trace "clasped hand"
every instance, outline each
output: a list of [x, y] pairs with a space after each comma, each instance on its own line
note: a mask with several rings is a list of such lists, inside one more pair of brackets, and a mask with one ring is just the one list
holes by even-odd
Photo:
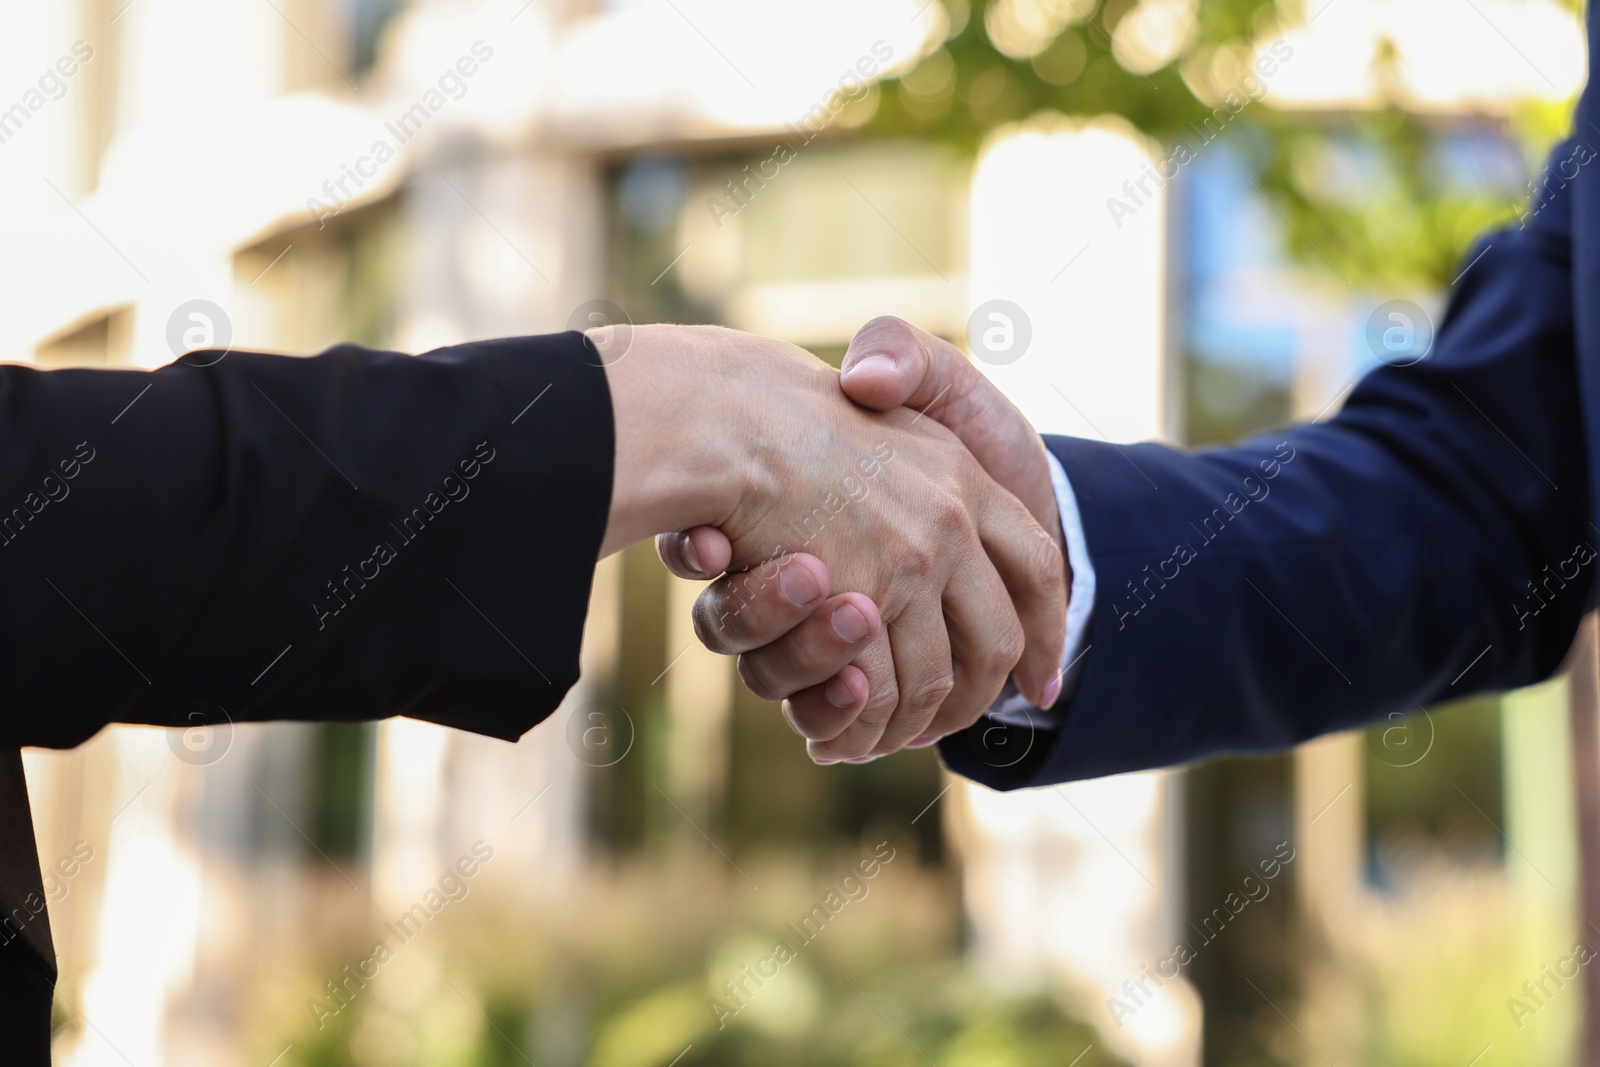
[[783, 342], [714, 327], [635, 326], [625, 353], [608, 327], [590, 331], [612, 389], [616, 444], [613, 499], [602, 556], [655, 533], [664, 563], [683, 577], [716, 578], [695, 604], [695, 630], [707, 648], [739, 657], [740, 676], [756, 695], [784, 702], [784, 713], [817, 762], [866, 759], [934, 740], [971, 724], [991, 705], [1012, 673], [1020, 692], [1045, 707], [1057, 696], [1067, 594], [1061, 538], [1042, 442], [953, 348], [896, 320], [883, 318], [860, 331], [846, 359], [846, 381], [815, 357]]

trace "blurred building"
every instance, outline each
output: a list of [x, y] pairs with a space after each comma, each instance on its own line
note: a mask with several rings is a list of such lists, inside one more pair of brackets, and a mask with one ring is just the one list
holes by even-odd
[[[605, 320], [718, 322], [791, 340], [836, 363], [858, 325], [891, 312], [964, 343], [974, 309], [1000, 298], [1023, 308], [1034, 359], [980, 364], [1043, 430], [1117, 439], [1194, 440], [1321, 412], [1361, 367], [1362, 298], [1228, 244], [1230, 226], [1276, 227], [1219, 160], [1120, 221], [1104, 204], [1161, 153], [1123, 123], [1043, 117], [993, 138], [975, 162], [940, 144], [864, 138], [880, 79], [907, 70], [940, 41], [945, 9], [908, 0], [823, 0], [803, 6], [710, 0], [593, 4], [571, 0], [211, 4], [196, 0], [76, 0], [6, 13], [0, 49], [20, 106], [0, 111], [0, 275], [7, 292], [0, 356], [43, 365], [163, 365], [190, 348], [228, 345], [305, 354], [343, 340], [413, 352], [479, 337], [555, 331]], [[1061, 1008], [1100, 1027], [1099, 1043], [1135, 1063], [1198, 1064], [1208, 1028], [1257, 1031], [1281, 1008], [1302, 1022], [1309, 1047], [1282, 1047], [1275, 1062], [1357, 1062], [1363, 1013], [1349, 930], [1379, 928], [1388, 885], [1379, 842], [1455, 841], [1523, 913], [1559, 916], [1530, 935], [1540, 946], [1569, 937], [1573, 870], [1571, 825], [1550, 814], [1571, 791], [1539, 767], [1566, 764], [1560, 688], [1453, 715], [1459, 744], [1398, 785], [1381, 780], [1435, 740], [1432, 718], [1318, 743], [1292, 756], [1000, 796], [946, 779], [926, 752], [863, 768], [813, 770], [773, 710], [738, 690], [732, 667], [695, 643], [687, 614], [696, 588], [664, 576], [646, 546], [605, 562], [597, 575], [581, 683], [558, 714], [515, 746], [399, 719], [375, 725], [253, 724], [175, 732], [116, 726], [74, 752], [27, 754], [42, 858], [92, 853], [50, 906], [62, 968], [59, 1056], [64, 1063], [255, 1063], [264, 1040], [252, 1007], [266, 984], [348, 928], [405, 911], [480, 839], [494, 847], [493, 873], [537, 910], [582, 892], [590, 873], [629, 856], [727, 858], [888, 833], [958, 880], [970, 952], [995, 983], [1056, 989]], [[1488, 4], [1534, 70], [1495, 60], [1507, 81], [1487, 86], [1431, 34], [1442, 11], [1342, 0], [1295, 39], [1281, 102], [1317, 112], [1368, 106], [1370, 40], [1403, 37], [1424, 105], [1491, 131], [1514, 95], [1571, 93], [1583, 74], [1572, 21], [1552, 4]], [[1176, 979], [1134, 987], [1283, 841], [1297, 850], [1271, 904]], [[1461, 830], [1460, 793], [1494, 829]], [[550, 1037], [545, 1062], [579, 1062], [570, 1045]], [[1552, 1026], [1539, 1048], [1557, 1056], [1571, 1033]], [[1468, 19], [1479, 52], [1505, 43]], [[286, 1012], [322, 992], [294, 987]]]

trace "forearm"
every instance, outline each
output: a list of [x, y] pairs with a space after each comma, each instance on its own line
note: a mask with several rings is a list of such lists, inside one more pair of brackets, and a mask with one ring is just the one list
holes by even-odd
[[[469, 344], [416, 357], [342, 347], [306, 360], [233, 351], [210, 368], [178, 363], [154, 372], [0, 370], [0, 506], [11, 519], [1, 546], [0, 743], [71, 746], [111, 721], [185, 725], [191, 710], [217, 707], [231, 719], [363, 719], [405, 713], [512, 738], [552, 711], [577, 675], [577, 649], [592, 571], [607, 518], [612, 460], [611, 411], [605, 376], [577, 334]], [[94, 452], [69, 481], [60, 465], [82, 447]]]

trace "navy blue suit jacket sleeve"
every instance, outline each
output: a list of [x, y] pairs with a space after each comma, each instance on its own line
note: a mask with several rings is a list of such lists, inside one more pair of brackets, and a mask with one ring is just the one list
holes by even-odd
[[414, 357], [342, 346], [308, 359], [240, 352], [199, 354], [156, 371], [0, 369], [0, 747], [76, 745], [109, 721], [171, 725], [262, 719], [359, 720], [402, 714], [513, 739], [548, 715], [578, 675], [578, 649], [592, 574], [609, 512], [614, 444], [610, 396], [600, 359], [580, 333], [465, 344]]
[[1556, 191], [1520, 226], [1489, 234], [1472, 249], [1429, 356], [1411, 367], [1380, 367], [1361, 380], [1336, 418], [1219, 449], [1189, 453], [1157, 444], [1122, 446], [1065, 438], [1046, 438], [1072, 481], [1097, 577], [1097, 595], [1082, 673], [1059, 730], [1031, 731], [985, 722], [941, 744], [953, 769], [998, 788], [1036, 785], [1169, 765], [1220, 753], [1276, 748], [1473, 691], [1532, 683], [1558, 667], [1591, 600], [1596, 562], [1576, 356], [1571, 258], [1572, 196]]

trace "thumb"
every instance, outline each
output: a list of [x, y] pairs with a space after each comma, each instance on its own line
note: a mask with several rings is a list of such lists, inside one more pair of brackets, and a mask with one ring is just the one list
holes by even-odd
[[885, 411], [904, 405], [923, 411], [953, 392], [970, 393], [974, 377], [981, 378], [957, 349], [897, 317], [885, 316], [868, 321], [853, 337], [841, 365], [841, 378], [845, 393], [852, 401], [874, 410]]
[[687, 531], [657, 535], [656, 542], [658, 556], [669, 571], [678, 577], [694, 580], [709, 580], [724, 572], [732, 561], [732, 544], [720, 528], [709, 526], [700, 526]]
[[869, 320], [854, 336], [842, 362], [841, 386], [851, 401], [881, 412], [903, 405], [919, 410], [954, 432], [992, 479], [1019, 498], [1042, 526], [1060, 541], [1059, 516], [1043, 441], [1012, 402], [953, 345], [892, 315]]

